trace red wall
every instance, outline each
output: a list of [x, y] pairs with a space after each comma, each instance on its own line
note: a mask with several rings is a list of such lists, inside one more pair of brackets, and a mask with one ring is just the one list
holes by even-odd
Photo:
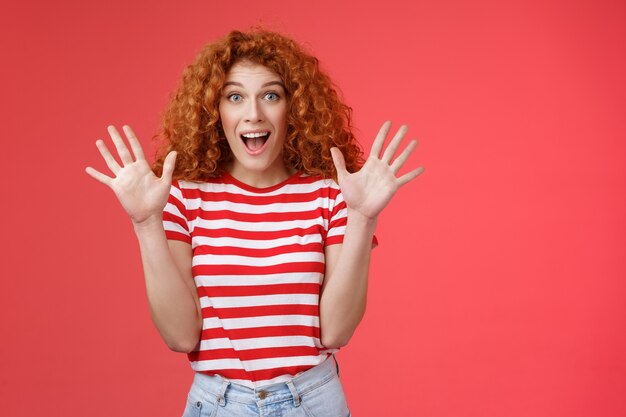
[[192, 374], [184, 355], [169, 352], [150, 322], [137, 244], [129, 221], [110, 191], [83, 173], [87, 164], [106, 171], [94, 142], [106, 136], [106, 124], [131, 124], [151, 155], [151, 139], [162, 111], [185, 66], [203, 44], [233, 29], [259, 24], [288, 33], [308, 45], [344, 92], [366, 150], [384, 119], [409, 124], [420, 145], [408, 164], [427, 168], [424, 174], [403, 189], [381, 217], [371, 275], [367, 315], [348, 346], [339, 353], [342, 377], [354, 416], [626, 416], [626, 116], [626, 4], [622, 1], [494, 1], [380, 2], [369, 5], [356, 1], [279, 2], [275, 1], [114, 2], [16, 2], [4, 5], [0, 18], [2, 50], [2, 232], [2, 288], [0, 292], [0, 415], [109, 416], [180, 416]]

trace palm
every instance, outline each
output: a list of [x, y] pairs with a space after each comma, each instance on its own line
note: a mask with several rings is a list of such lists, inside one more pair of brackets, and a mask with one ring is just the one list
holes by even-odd
[[405, 126], [401, 127], [381, 157], [380, 153], [385, 139], [390, 129], [390, 123], [386, 122], [382, 127], [372, 146], [370, 155], [363, 167], [357, 172], [351, 174], [346, 170], [343, 156], [337, 148], [331, 150], [337, 173], [339, 186], [346, 204], [351, 211], [355, 211], [368, 218], [375, 218], [384, 209], [400, 187], [414, 178], [422, 172], [423, 168], [418, 168], [398, 178], [397, 173], [416, 146], [416, 142], [412, 141], [398, 157], [391, 163], [392, 157], [407, 131]]
[[145, 160], [140, 160], [125, 166], [118, 174], [114, 180], [111, 187], [124, 209], [129, 215], [134, 222], [141, 222], [153, 214], [163, 209], [166, 204], [170, 189], [170, 185], [165, 181], [155, 176]]
[[372, 218], [377, 216], [388, 203], [398, 189], [395, 176], [389, 172], [387, 165], [375, 158], [368, 158], [365, 164], [360, 171], [342, 177], [338, 182], [342, 192], [345, 201], [348, 207], [359, 212], [365, 216]]
[[171, 177], [174, 166], [175, 153], [170, 153], [164, 163], [163, 175], [160, 179], [154, 175], [144, 156], [139, 142], [130, 128], [125, 128], [128, 139], [136, 159], [134, 162], [130, 152], [117, 131], [114, 127], [110, 127], [109, 131], [123, 164], [121, 167], [108, 150], [102, 141], [98, 141], [97, 145], [107, 165], [115, 175], [114, 179], [88, 167], [87, 171], [92, 177], [110, 187], [114, 192], [124, 209], [135, 223], [140, 223], [152, 216], [160, 216], [167, 202], [171, 183]]

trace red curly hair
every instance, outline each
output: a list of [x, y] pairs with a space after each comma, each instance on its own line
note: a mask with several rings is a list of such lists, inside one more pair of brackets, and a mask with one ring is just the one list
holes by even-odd
[[287, 132], [283, 150], [283, 159], [286, 166], [307, 174], [336, 179], [336, 172], [330, 153], [330, 147], [338, 147], [344, 155], [348, 171], [354, 172], [363, 165], [363, 154], [352, 131], [351, 120], [351, 109], [341, 101], [331, 79], [320, 70], [318, 59], [305, 52], [295, 41], [277, 33], [258, 29], [246, 33], [235, 30], [217, 42], [206, 45], [197, 56], [194, 62], [185, 69], [181, 83], [173, 95], [163, 117], [162, 134], [165, 142], [157, 152], [157, 158], [153, 166], [154, 172], [160, 177], [165, 157], [172, 150], [177, 152], [174, 178], [198, 182], [217, 175], [233, 157], [222, 128], [219, 115], [219, 103], [227, 73], [235, 63], [244, 60], [263, 65], [278, 74], [285, 86], [288, 101]]

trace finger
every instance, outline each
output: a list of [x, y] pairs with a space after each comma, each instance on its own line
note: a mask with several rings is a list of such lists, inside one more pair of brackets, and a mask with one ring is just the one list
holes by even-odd
[[121, 169], [120, 165], [111, 154], [103, 140], [97, 140], [96, 145], [100, 153], [104, 159], [107, 165], [116, 176]]
[[417, 148], [417, 140], [412, 140], [399, 156], [394, 160], [390, 167], [393, 173], [396, 174], [404, 164], [413, 151]]
[[177, 154], [175, 151], [171, 151], [166, 157], [163, 164], [163, 169], [161, 179], [166, 181], [171, 184], [172, 177], [174, 170], [175, 166], [175, 162]]
[[402, 125], [396, 133], [389, 145], [386, 149], [381, 159], [385, 163], [389, 164], [399, 145], [402, 140], [406, 134], [408, 130], [408, 126]]
[[418, 168], [398, 178], [399, 185], [401, 186], [407, 183], [415, 178], [419, 175], [424, 171], [424, 167], [418, 167]]
[[114, 126], [110, 125], [107, 129], [115, 145], [120, 158], [124, 165], [129, 164], [133, 162], [132, 157], [122, 138]]
[[382, 149], [385, 139], [389, 132], [391, 125], [391, 121], [386, 121], [382, 126], [379, 131], [379, 132], [374, 141], [371, 148], [370, 155], [377, 159], [380, 157], [380, 153]]
[[123, 129], [127, 137], [136, 160], [146, 160], [140, 143], [132, 129], [127, 125], [123, 125]]
[[341, 151], [338, 148], [334, 147], [330, 149], [331, 154], [337, 173], [338, 180], [348, 173], [346, 168], [345, 161], [344, 157]]
[[109, 177], [104, 174], [103, 174], [91, 167], [86, 167], [85, 171], [88, 174], [93, 178], [102, 183], [110, 187], [113, 180], [113, 178]]

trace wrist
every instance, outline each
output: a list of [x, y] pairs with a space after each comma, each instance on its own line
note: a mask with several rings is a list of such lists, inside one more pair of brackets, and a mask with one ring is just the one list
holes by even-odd
[[162, 216], [162, 212], [157, 214], [151, 215], [144, 219], [140, 221], [136, 221], [131, 219], [134, 229], [137, 234], [149, 232], [157, 230], [163, 229]]
[[352, 210], [348, 207], [348, 212], [347, 214], [348, 220], [351, 224], [360, 226], [369, 229], [374, 230], [376, 226], [377, 222], [378, 216], [371, 217], [364, 215], [356, 210]]

